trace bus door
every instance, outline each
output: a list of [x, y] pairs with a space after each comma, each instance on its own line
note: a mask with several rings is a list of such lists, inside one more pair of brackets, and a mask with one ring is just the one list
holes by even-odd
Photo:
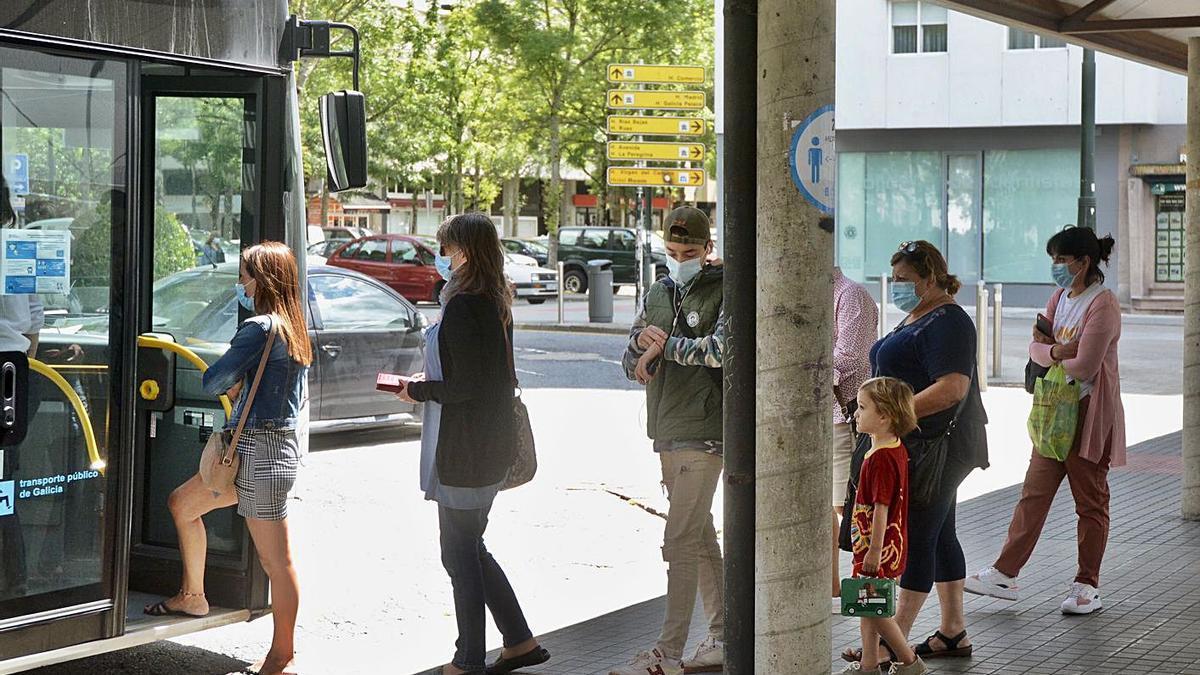
[[[283, 119], [268, 120], [268, 77], [164, 66], [141, 78], [141, 169], [140, 194], [142, 237], [136, 260], [141, 273], [138, 379], [132, 541], [128, 572], [130, 619], [138, 621], [143, 604], [178, 592], [182, 573], [175, 526], [168, 508], [169, 493], [196, 473], [201, 451], [210, 435], [221, 431], [230, 413], [228, 404], [202, 391], [201, 370], [224, 354], [239, 322], [239, 306], [235, 297], [240, 249], [263, 239], [263, 209], [282, 210], [278, 171], [285, 142], [265, 143], [266, 127], [284, 128]], [[211, 513], [204, 518], [207, 532], [206, 593], [211, 606], [222, 608], [262, 610], [268, 606], [267, 582], [244, 523], [232, 507]]]
[[[0, 41], [0, 247], [0, 353], [28, 355], [25, 391], [15, 410], [25, 418], [25, 438], [0, 436], [0, 660], [111, 636], [117, 629], [117, 606], [124, 590], [116, 571], [123, 558], [119, 541], [123, 516], [120, 493], [130, 432], [121, 412], [132, 404], [130, 354], [121, 347], [134, 337], [122, 320], [126, 266], [120, 254], [131, 231], [126, 220], [129, 62], [113, 58], [92, 58]], [[0, 404], [0, 428], [6, 416]]]

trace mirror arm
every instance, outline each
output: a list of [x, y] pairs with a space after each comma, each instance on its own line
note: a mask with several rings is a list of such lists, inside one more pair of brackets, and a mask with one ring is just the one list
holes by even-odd
[[[353, 89], [359, 92], [360, 50], [360, 34], [354, 26], [345, 23], [314, 20], [302, 20], [291, 14], [285, 27], [282, 49], [289, 61], [295, 61], [303, 57], [327, 58], [332, 57], [353, 58]], [[349, 31], [353, 40], [352, 50], [331, 50], [331, 28]]]

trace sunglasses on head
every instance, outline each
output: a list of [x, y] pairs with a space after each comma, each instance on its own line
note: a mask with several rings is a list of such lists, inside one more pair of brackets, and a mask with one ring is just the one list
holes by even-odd
[[915, 254], [919, 249], [919, 244], [915, 241], [904, 241], [906, 242], [901, 242], [897, 250], [902, 253], [909, 255]]

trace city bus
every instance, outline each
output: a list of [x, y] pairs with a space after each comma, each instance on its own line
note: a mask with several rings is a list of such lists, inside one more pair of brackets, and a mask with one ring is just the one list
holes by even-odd
[[[16, 672], [256, 618], [270, 611], [268, 584], [243, 523], [230, 508], [208, 515], [207, 596], [214, 610], [205, 618], [151, 618], [142, 607], [179, 590], [181, 567], [167, 496], [196, 470], [200, 449], [229, 413], [229, 402], [204, 395], [199, 376], [232, 335], [210, 336], [195, 328], [202, 287], [169, 283], [173, 275], [195, 268], [203, 246], [227, 246], [235, 263], [237, 249], [266, 239], [283, 241], [303, 253], [306, 236], [298, 99], [293, 67], [300, 57], [354, 56], [356, 90], [358, 35], [353, 52], [330, 50], [330, 33], [351, 27], [289, 17], [286, 0], [141, 0], [137, 2], [93, 2], [86, 0], [6, 0], [0, 4], [0, 202], [0, 263], [0, 321], [43, 314], [45, 323], [31, 349], [0, 353], [0, 673]], [[322, 97], [321, 109], [331, 190], [365, 183], [365, 126], [361, 93], [349, 90]]]

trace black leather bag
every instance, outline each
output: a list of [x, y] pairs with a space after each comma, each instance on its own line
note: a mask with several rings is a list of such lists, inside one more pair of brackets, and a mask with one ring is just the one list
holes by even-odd
[[1036, 381], [1045, 377], [1048, 372], [1049, 368], [1040, 365], [1030, 359], [1025, 366], [1024, 383], [1024, 387], [1027, 393], [1033, 394], [1035, 390]]

